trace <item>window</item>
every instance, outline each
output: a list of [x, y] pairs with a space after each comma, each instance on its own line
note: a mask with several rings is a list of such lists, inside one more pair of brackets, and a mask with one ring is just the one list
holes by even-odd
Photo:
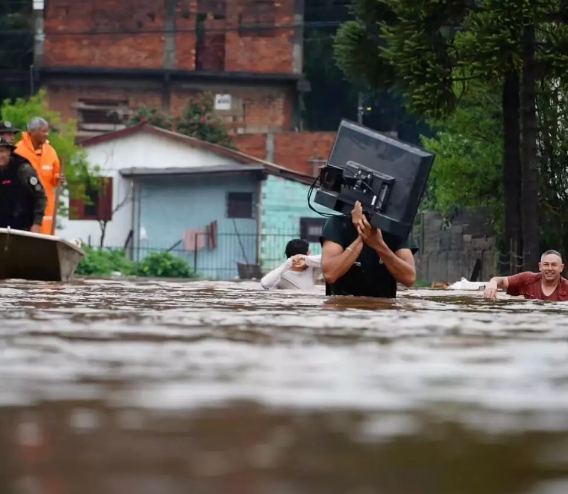
[[74, 220], [82, 220], [111, 221], [113, 210], [113, 179], [109, 177], [99, 177], [97, 185], [92, 185], [88, 184], [80, 186], [70, 187], [69, 215], [69, 219]]
[[123, 129], [130, 114], [128, 107], [128, 102], [125, 100], [106, 100], [82, 99], [73, 105], [77, 110], [78, 114], [78, 125], [80, 131], [91, 131], [106, 132], [119, 130]]
[[253, 193], [232, 192], [227, 193], [227, 218], [234, 218], [249, 219], [253, 218]]
[[300, 220], [300, 237], [305, 240], [311, 243], [319, 243], [321, 234], [326, 220], [325, 218], [319, 218], [301, 217]]

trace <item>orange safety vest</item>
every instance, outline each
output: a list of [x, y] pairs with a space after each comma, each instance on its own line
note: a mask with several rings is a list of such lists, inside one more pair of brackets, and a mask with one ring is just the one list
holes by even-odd
[[42, 234], [51, 235], [52, 226], [54, 218], [55, 208], [55, 198], [61, 165], [55, 149], [50, 145], [48, 141], [39, 148], [35, 150], [30, 135], [26, 132], [22, 132], [22, 137], [21, 141], [17, 143], [15, 152], [30, 162], [36, 171], [45, 190], [47, 197], [47, 205], [44, 214], [41, 231]]

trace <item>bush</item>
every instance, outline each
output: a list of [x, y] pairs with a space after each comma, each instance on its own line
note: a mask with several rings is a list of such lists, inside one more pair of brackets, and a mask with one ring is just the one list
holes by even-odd
[[194, 272], [186, 261], [169, 253], [154, 253], [149, 255], [137, 265], [136, 273], [138, 276], [153, 277], [191, 278], [196, 277]]
[[93, 276], [108, 276], [115, 272], [119, 272], [125, 275], [133, 274], [136, 267], [135, 263], [128, 260], [124, 250], [118, 249], [96, 249], [89, 247], [84, 247], [83, 250], [87, 253], [86, 257], [82, 259], [76, 271], [76, 275]]
[[114, 272], [119, 272], [125, 275], [134, 275], [144, 277], [193, 278], [197, 276], [186, 261], [169, 253], [154, 253], [149, 255], [142, 262], [133, 262], [128, 259], [124, 250], [120, 249], [97, 249], [89, 247], [85, 247], [86, 257], [82, 259], [75, 273], [81, 276], [98, 276], [102, 277], [109, 276]]

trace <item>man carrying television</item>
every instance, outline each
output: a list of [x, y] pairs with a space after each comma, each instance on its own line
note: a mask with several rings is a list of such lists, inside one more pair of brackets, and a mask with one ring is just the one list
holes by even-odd
[[322, 264], [323, 276], [326, 282], [326, 295], [346, 295], [388, 298], [395, 298], [397, 291], [397, 281], [408, 287], [413, 285], [416, 279], [414, 256], [418, 249], [416, 245], [410, 238], [399, 238], [371, 226], [363, 213], [362, 205], [357, 201], [350, 217], [340, 215], [328, 218], [324, 226], [320, 240], [322, 244]]

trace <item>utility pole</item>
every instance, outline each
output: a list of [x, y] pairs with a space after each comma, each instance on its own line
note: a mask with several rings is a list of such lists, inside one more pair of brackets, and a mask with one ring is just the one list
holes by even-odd
[[358, 92], [358, 103], [357, 120], [360, 125], [364, 124], [363, 123], [363, 112], [364, 114], [363, 105], [363, 94], [360, 90], [360, 92]]
[[45, 38], [44, 27], [44, 0], [33, 0], [33, 12], [34, 34], [34, 61], [30, 69], [30, 91], [33, 95], [35, 91], [35, 87], [34, 80], [36, 75], [35, 70], [43, 68], [44, 54], [44, 42]]

